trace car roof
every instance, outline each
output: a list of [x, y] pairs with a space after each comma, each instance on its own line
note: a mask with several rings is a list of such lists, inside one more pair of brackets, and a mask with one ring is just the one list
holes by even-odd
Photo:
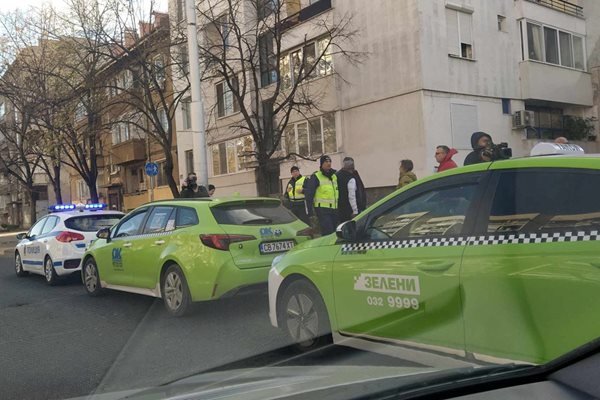
[[224, 204], [251, 201], [257, 201], [280, 202], [279, 198], [260, 197], [238, 196], [233, 196], [229, 197], [209, 198], [196, 198], [174, 199], [160, 200], [145, 204], [141, 206], [166, 205], [193, 206], [198, 205], [212, 207]]
[[54, 212], [45, 215], [48, 216], [56, 216], [64, 220], [71, 217], [89, 216], [100, 215], [121, 215], [121, 216], [125, 215], [124, 213], [119, 211], [101, 210], [94, 211], [84, 210], [81, 211], [76, 210], [72, 211]]

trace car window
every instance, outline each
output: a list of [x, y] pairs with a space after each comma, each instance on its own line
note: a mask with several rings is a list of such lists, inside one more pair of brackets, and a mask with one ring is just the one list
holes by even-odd
[[195, 209], [187, 207], [177, 207], [177, 213], [176, 224], [177, 228], [195, 225], [199, 224], [197, 213]]
[[106, 227], [111, 227], [118, 223], [122, 217], [122, 214], [100, 214], [98, 215], [89, 215], [70, 218], [65, 221], [65, 226], [69, 229], [86, 232], [94, 232]]
[[52, 231], [59, 221], [59, 218], [55, 216], [52, 216], [48, 217], [46, 222], [43, 227], [41, 234], [46, 234]]
[[34, 225], [30, 230], [28, 236], [31, 237], [37, 236], [41, 234], [43, 227], [45, 223], [48, 218], [46, 217], [40, 220], [34, 224]]
[[462, 185], [428, 191], [396, 206], [375, 218], [366, 230], [366, 235], [369, 240], [375, 240], [415, 238], [434, 236], [456, 235], [461, 233], [469, 206], [477, 189], [477, 185]]
[[232, 225], [254, 225], [277, 224], [287, 224], [295, 221], [297, 217], [279, 203], [271, 202], [246, 202], [242, 203], [227, 204], [211, 208], [212, 213], [219, 224]]
[[172, 219], [170, 215], [174, 215], [174, 207], [154, 207], [147, 221], [143, 232], [144, 234], [153, 233], [158, 233], [166, 231], [173, 230], [175, 225], [174, 216]]
[[492, 204], [487, 224], [488, 233], [512, 232], [529, 233], [578, 229], [600, 229], [600, 174], [589, 172], [566, 171], [549, 169], [545, 171], [514, 171], [501, 173]]
[[130, 236], [138, 234], [145, 217], [149, 209], [145, 209], [125, 218], [117, 228], [115, 232], [114, 237], [123, 237]]

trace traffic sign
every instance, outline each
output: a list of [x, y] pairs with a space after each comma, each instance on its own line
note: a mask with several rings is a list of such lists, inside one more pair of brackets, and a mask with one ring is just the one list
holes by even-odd
[[154, 176], [158, 175], [158, 164], [154, 162], [148, 162], [147, 164], [146, 162], [145, 168], [146, 174], [149, 176]]

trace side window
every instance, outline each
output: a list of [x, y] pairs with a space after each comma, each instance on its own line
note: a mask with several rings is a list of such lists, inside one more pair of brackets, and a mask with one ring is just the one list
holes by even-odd
[[[154, 207], [147, 221], [143, 232], [144, 234], [157, 233], [165, 232], [168, 222], [172, 219], [170, 218], [174, 211], [174, 207]], [[169, 230], [173, 229], [171, 226]]]
[[124, 218], [117, 228], [113, 237], [123, 237], [130, 236], [138, 234], [145, 217], [148, 211], [149, 210], [145, 209], [135, 214]]
[[41, 234], [46, 234], [52, 231], [57, 224], [58, 224], [59, 218], [55, 216], [51, 216], [49, 217], [48, 217], [46, 222], [41, 232]]
[[517, 171], [503, 172], [500, 176], [495, 195], [491, 207], [487, 224], [487, 233], [542, 233], [551, 231], [600, 229], [600, 173], [584, 171], [567, 171], [551, 169], [543, 171]]
[[48, 218], [47, 217], [40, 220], [34, 224], [30, 231], [28, 235], [30, 237], [34, 237], [40, 235], [42, 231], [44, 225]]
[[177, 211], [177, 215], [176, 224], [177, 228], [195, 225], [199, 223], [196, 209], [185, 207], [178, 207]]
[[366, 231], [366, 235], [369, 240], [390, 240], [415, 239], [427, 237], [461, 235], [469, 207], [477, 189], [477, 185], [469, 184], [436, 189], [423, 193], [388, 210], [374, 219]]

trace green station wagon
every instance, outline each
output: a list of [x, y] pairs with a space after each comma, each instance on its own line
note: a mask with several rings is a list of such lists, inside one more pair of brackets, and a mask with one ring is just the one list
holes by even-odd
[[406, 356], [417, 351], [421, 360], [441, 355], [476, 362], [515, 362], [544, 363], [600, 337], [600, 155], [561, 155], [497, 161], [455, 169], [420, 180], [379, 201], [355, 219], [340, 226], [337, 233], [311, 241], [274, 260], [269, 279], [270, 316], [273, 325], [283, 328], [300, 348], [310, 349], [333, 337], [333, 342], [371, 349], [375, 342], [388, 353]]
[[221, 297], [232, 295], [243, 288], [258, 284], [266, 283], [270, 264], [276, 255], [289, 250], [310, 238], [310, 229], [275, 199], [238, 197], [225, 199], [194, 199], [162, 201], [144, 205], [129, 213], [116, 226], [98, 231], [98, 238], [85, 253], [82, 263], [82, 277], [86, 291], [94, 297], [106, 289], [113, 289], [163, 298], [166, 308], [171, 314], [179, 316], [188, 311], [191, 302], [217, 299]]

